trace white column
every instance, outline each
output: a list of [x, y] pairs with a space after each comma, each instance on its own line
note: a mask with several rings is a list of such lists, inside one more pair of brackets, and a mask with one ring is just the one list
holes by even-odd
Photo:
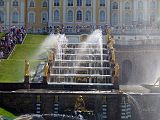
[[110, 17], [111, 13], [110, 11], [111, 7], [111, 3], [110, 0], [107, 0], [108, 3], [106, 4], [108, 4], [107, 9], [107, 24], [110, 25], [111, 24], [111, 20], [110, 22], [111, 19], [111, 15]]
[[119, 21], [120, 19], [119, 24], [121, 27], [123, 23], [123, 12], [122, 14], [123, 10], [123, 5], [122, 0], [120, 0], [120, 7], [119, 5], [120, 12]]
[[[148, 12], [147, 16], [147, 20], [149, 23], [150, 19], [151, 12], [148, 8], [150, 8], [150, 4], [151, 6], [150, 2], [152, 1], [148, 0], [147, 2], [147, 14]], [[156, 10], [156, 15], [158, 15], [157, 11]], [[148, 24], [148, 23], [147, 22], [147, 24]]]
[[21, 0], [20, 9], [20, 16], [19, 21], [20, 19], [20, 24], [18, 25], [23, 26], [24, 26], [24, 17], [25, 9], [24, 0]]
[[137, 20], [137, 12], [136, 14], [137, 8], [137, 1], [135, 0], [133, 0], [133, 22], [136, 22]]
[[144, 7], [144, 19], [145, 23], [147, 20], [147, 16], [148, 12], [147, 11], [148, 7], [147, 4], [147, 0], [145, 0], [143, 1]]
[[7, 11], [6, 15], [7, 17], [6, 21], [6, 25], [9, 26], [11, 21], [10, 18], [10, 4], [8, 0], [7, 2], [6, 5], [7, 3], [6, 7]]
[[93, 18], [92, 16], [93, 25], [96, 25], [96, 6], [98, 7], [98, 5], [96, 5], [96, 4], [96, 0], [93, 0], [93, 5], [92, 3], [93, 7], [93, 14], [92, 12]]
[[49, 0], [49, 22], [48, 26], [52, 26], [52, 21], [53, 23], [52, 19], [53, 21], [53, 16], [52, 18], [53, 14], [52, 11], [53, 7], [52, 9], [53, 3], [53, 1], [51, 0]]
[[63, 1], [63, 24], [65, 24], [67, 12], [66, 7], [67, 4], [65, 3], [68, 1], [64, 0]]

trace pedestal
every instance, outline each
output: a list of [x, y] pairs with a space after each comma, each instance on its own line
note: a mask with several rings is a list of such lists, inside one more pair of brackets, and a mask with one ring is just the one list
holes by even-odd
[[29, 81], [29, 79], [30, 81], [29, 76], [24, 76], [24, 85], [25, 89], [30, 89], [30, 85]]
[[112, 78], [114, 79], [113, 83], [114, 87], [115, 90], [119, 90], [119, 84], [118, 77], [114, 77], [116, 78]]
[[48, 77], [47, 76], [43, 76], [43, 82], [42, 80], [43, 88], [47, 88], [48, 83], [47, 80], [48, 82]]

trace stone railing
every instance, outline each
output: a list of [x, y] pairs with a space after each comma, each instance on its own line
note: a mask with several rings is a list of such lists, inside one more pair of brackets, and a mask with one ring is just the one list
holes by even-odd
[[157, 45], [155, 46], [160, 45], [160, 39], [143, 39], [139, 40], [116, 40], [116, 45], [150, 45], [151, 46], [155, 45]]

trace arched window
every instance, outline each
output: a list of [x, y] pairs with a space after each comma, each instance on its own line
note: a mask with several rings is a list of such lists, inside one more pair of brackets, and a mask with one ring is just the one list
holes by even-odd
[[54, 0], [54, 6], [60, 6], [60, 1], [58, 0]]
[[77, 0], [77, 6], [82, 6], [82, 0]]
[[129, 13], [125, 13], [125, 25], [130, 25], [131, 21], [131, 17]]
[[131, 3], [127, 2], [125, 4], [125, 9], [130, 9], [130, 4]]
[[3, 23], [4, 21], [4, 12], [2, 11], [0, 11], [0, 23]]
[[79, 11], [77, 11], [77, 20], [80, 21], [82, 20], [82, 13], [79, 9]]
[[16, 0], [14, 0], [12, 4], [14, 6], [18, 6], [18, 1]]
[[71, 22], [73, 21], [73, 12], [74, 11], [70, 10], [68, 12], [68, 20], [66, 21]]
[[151, 1], [151, 9], [155, 9], [156, 8], [156, 4], [155, 1]]
[[123, 84], [127, 84], [132, 74], [132, 62], [129, 60], [124, 60], [122, 64], [122, 80], [124, 81], [120, 81], [122, 85]]
[[42, 12], [42, 23], [47, 23], [48, 21], [48, 13], [46, 12]]
[[143, 3], [144, 2], [140, 1], [138, 3], [138, 9], [143, 9]]
[[0, 0], [0, 6], [4, 6], [4, 0]]
[[150, 17], [150, 23], [154, 23], [156, 18], [155, 13], [152, 13]]
[[91, 21], [91, 11], [87, 11], [86, 14], [85, 20], [89, 22]]
[[45, 0], [44, 2], [43, 0], [42, 7], [47, 7], [48, 6], [48, 2]]
[[105, 0], [100, 0], [100, 6], [105, 6]]
[[18, 17], [19, 19], [18, 14], [18, 12], [14, 11], [16, 12], [13, 12], [12, 17], [12, 23], [18, 23]]
[[114, 13], [112, 16], [112, 25], [114, 26], [118, 24], [118, 17], [117, 13]]
[[100, 11], [100, 22], [105, 22], [105, 11]]
[[112, 9], [118, 9], [118, 3], [117, 2], [113, 2], [112, 7]]
[[73, 6], [73, 0], [68, 0], [68, 6]]
[[91, 6], [91, 0], [86, 0], [86, 6]]
[[34, 0], [30, 0], [29, 7], [35, 7], [35, 3]]
[[138, 22], [141, 23], [143, 22], [143, 13], [139, 13], [138, 16]]
[[35, 22], [35, 13], [34, 12], [30, 12], [29, 15], [28, 20], [30, 24], [36, 23]]
[[59, 21], [60, 17], [59, 11], [57, 10], [55, 10], [54, 13], [54, 21], [57, 22]]

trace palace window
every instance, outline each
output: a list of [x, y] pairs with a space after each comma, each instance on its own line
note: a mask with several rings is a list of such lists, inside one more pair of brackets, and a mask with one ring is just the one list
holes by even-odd
[[60, 20], [60, 15], [58, 10], [55, 10], [54, 13], [54, 21], [57, 22]]
[[105, 11], [101, 10], [103, 11], [100, 11], [100, 22], [105, 22]]
[[68, 6], [73, 6], [73, 0], [68, 0]]
[[100, 6], [105, 6], [105, 0], [100, 0]]
[[13, 6], [18, 6], [18, 1], [16, 0], [13, 1]]
[[130, 7], [130, 4], [131, 3], [127, 2], [126, 1], [125, 6], [126, 11], [128, 9], [129, 11]]
[[91, 6], [91, 0], [86, 0], [86, 6]]
[[30, 12], [29, 15], [29, 16], [28, 20], [30, 24], [36, 23], [35, 22], [35, 13], [34, 12]]
[[3, 23], [4, 21], [4, 12], [2, 11], [0, 11], [0, 23]]
[[138, 22], [141, 23], [143, 22], [143, 13], [139, 13], [138, 16]]
[[48, 16], [47, 12], [43, 12], [42, 15], [42, 23], [47, 23], [48, 21]]
[[77, 11], [77, 20], [80, 21], [82, 20], [82, 11], [78, 10], [80, 11]]
[[155, 9], [156, 8], [156, 4], [155, 1], [151, 1], [151, 9]]
[[47, 7], [48, 6], [48, 2], [46, 1], [47, 0], [43, 1], [42, 7]]
[[68, 12], [68, 22], [72, 22], [73, 20], [73, 12], [74, 11], [70, 10]]
[[87, 11], [86, 13], [86, 17], [85, 20], [89, 22], [91, 21], [91, 11]]
[[112, 16], [112, 25], [114, 26], [118, 24], [118, 17], [117, 13], [114, 13]]
[[0, 0], [0, 6], [4, 6], [4, 0]]
[[144, 2], [140, 1], [138, 3], [138, 9], [143, 9], [143, 3]]
[[155, 19], [156, 17], [154, 13], [153, 12], [150, 16], [150, 22], [151, 24], [155, 22]]
[[29, 4], [29, 7], [35, 7], [35, 4], [33, 0], [31, 0]]
[[18, 14], [15, 10], [15, 12], [13, 12], [12, 19], [12, 23], [18, 23], [18, 17], [19, 19]]
[[112, 9], [118, 9], [118, 3], [117, 2], [113, 2], [112, 7]]
[[82, 0], [77, 0], [77, 6], [82, 6]]
[[58, 0], [54, 0], [54, 6], [60, 6], [60, 1]]
[[129, 13], [125, 13], [125, 25], [130, 25], [131, 21], [131, 17]]

